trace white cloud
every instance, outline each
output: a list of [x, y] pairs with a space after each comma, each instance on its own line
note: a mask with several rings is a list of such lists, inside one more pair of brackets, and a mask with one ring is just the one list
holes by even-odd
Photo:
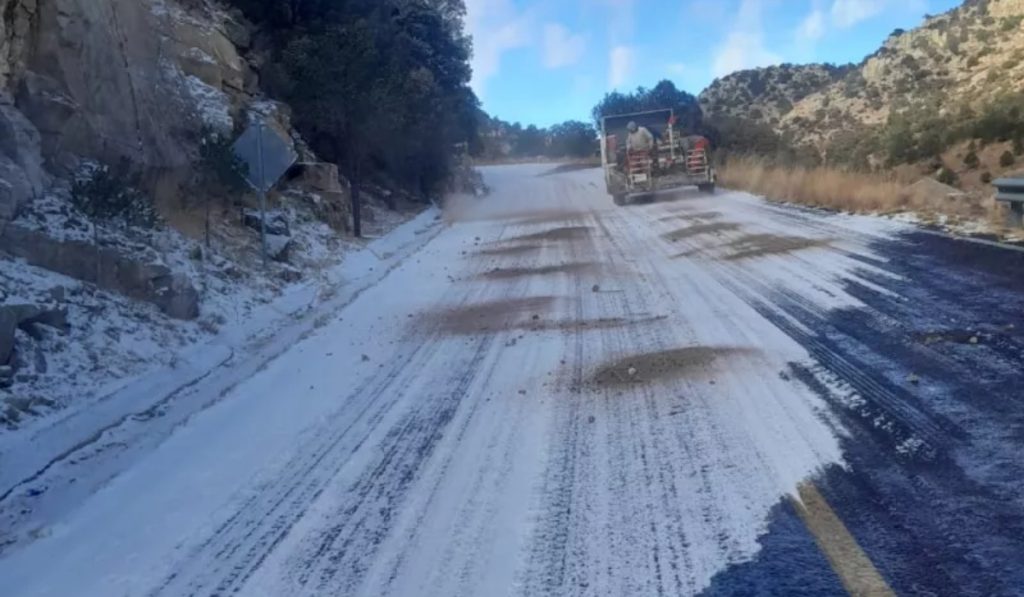
[[676, 76], [681, 76], [686, 74], [689, 70], [685, 63], [671, 63], [667, 65], [666, 69], [671, 75]]
[[848, 28], [877, 15], [886, 9], [887, 0], [835, 0], [832, 5], [831, 12], [831, 18], [834, 25], [840, 28]]
[[819, 8], [815, 7], [800, 24], [796, 32], [797, 39], [806, 42], [814, 42], [820, 39], [824, 36], [826, 29], [826, 21], [824, 12]]
[[607, 7], [608, 11], [605, 18], [608, 25], [608, 33], [610, 41], [614, 45], [619, 45], [630, 42], [633, 38], [636, 26], [635, 17], [635, 5], [637, 0], [598, 0]]
[[719, 23], [726, 17], [727, 5], [720, 0], [691, 0], [688, 6], [687, 15], [701, 22], [712, 23]]
[[742, 0], [735, 26], [716, 50], [712, 64], [713, 75], [720, 77], [741, 70], [771, 65], [781, 62], [781, 58], [765, 47], [764, 42], [762, 11], [763, 7], [761, 0]]
[[574, 65], [582, 58], [586, 50], [586, 40], [584, 36], [579, 34], [573, 34], [561, 24], [549, 23], [544, 27], [544, 44], [543, 63], [546, 68], [555, 69]]
[[614, 89], [625, 85], [632, 79], [635, 66], [636, 53], [634, 48], [627, 46], [616, 46], [610, 51], [609, 58], [609, 73], [608, 75], [609, 87]]
[[484, 96], [487, 81], [500, 73], [502, 56], [509, 51], [533, 44], [533, 34], [534, 28], [530, 14], [518, 11], [511, 0], [466, 0], [467, 14], [466, 21], [468, 33], [473, 37], [473, 57], [471, 63], [473, 74], [472, 87], [479, 97]]

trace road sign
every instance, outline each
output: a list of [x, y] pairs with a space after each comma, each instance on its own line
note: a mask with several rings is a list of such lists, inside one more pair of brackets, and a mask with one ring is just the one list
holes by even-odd
[[258, 191], [260, 200], [261, 242], [264, 267], [267, 263], [266, 215], [266, 192], [270, 190], [282, 175], [295, 163], [297, 156], [290, 141], [286, 139], [273, 128], [267, 126], [260, 120], [249, 126], [233, 145], [233, 150], [237, 158], [247, 166], [245, 174], [246, 180]]
[[256, 122], [248, 127], [232, 146], [237, 158], [247, 165], [246, 179], [257, 191], [268, 192], [283, 174], [296, 162], [297, 156], [290, 140], [286, 139], [272, 127], [267, 126], [262, 122]]

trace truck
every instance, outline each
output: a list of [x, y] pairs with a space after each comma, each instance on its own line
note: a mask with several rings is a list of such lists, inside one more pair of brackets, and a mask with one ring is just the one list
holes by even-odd
[[[601, 144], [601, 156], [607, 190], [617, 205], [626, 205], [641, 197], [650, 197], [656, 192], [696, 185], [701, 192], [714, 194], [717, 180], [711, 161], [709, 141], [703, 136], [685, 134], [677, 129], [673, 109], [643, 112], [602, 117]], [[631, 121], [653, 133], [655, 142], [653, 151], [632, 152], [627, 150], [628, 125]]]

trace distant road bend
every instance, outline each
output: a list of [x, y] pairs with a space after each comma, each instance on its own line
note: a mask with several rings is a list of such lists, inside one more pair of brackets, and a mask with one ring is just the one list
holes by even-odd
[[[543, 165], [488, 168], [492, 196], [452, 207], [443, 231], [309, 335], [185, 424], [90, 495], [0, 556], [0, 594], [15, 596], [346, 595], [459, 596], [772, 595], [1022, 595], [1024, 586], [1024, 253], [930, 235], [904, 224], [773, 205], [741, 193], [680, 193], [643, 206], [615, 207], [605, 194], [599, 169], [545, 174]], [[62, 466], [65, 476], [76, 465], [73, 453]]]

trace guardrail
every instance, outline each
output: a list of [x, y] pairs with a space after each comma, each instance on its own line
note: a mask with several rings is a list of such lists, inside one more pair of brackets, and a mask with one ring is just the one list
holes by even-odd
[[996, 197], [997, 201], [1006, 202], [1010, 209], [1009, 220], [1009, 224], [1016, 227], [1024, 226], [1024, 177], [1019, 178], [1004, 178], [995, 180], [993, 184], [998, 190]]

